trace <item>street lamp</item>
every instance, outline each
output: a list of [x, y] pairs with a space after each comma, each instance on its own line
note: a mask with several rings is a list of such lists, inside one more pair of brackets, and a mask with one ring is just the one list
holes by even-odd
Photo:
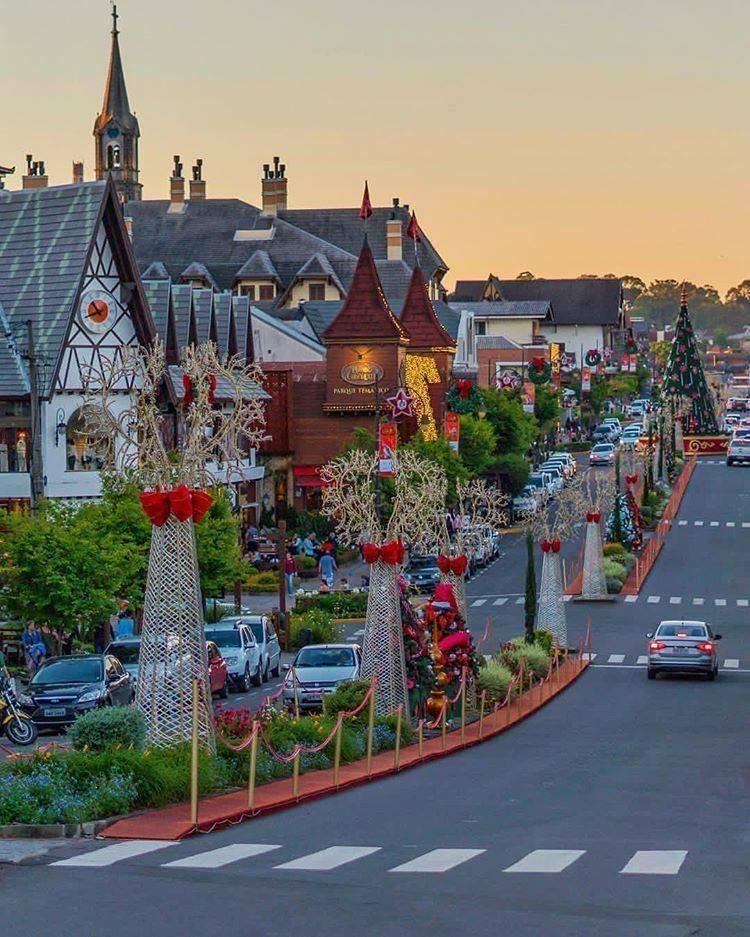
[[65, 413], [62, 408], [58, 408], [55, 417], [55, 446], [59, 447], [59, 439], [61, 435], [65, 436], [67, 427], [65, 419]]

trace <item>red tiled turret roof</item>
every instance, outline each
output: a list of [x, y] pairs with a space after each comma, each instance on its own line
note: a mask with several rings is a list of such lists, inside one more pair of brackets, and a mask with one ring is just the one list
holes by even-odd
[[392, 311], [384, 295], [371, 250], [365, 238], [345, 302], [337, 316], [323, 335], [324, 342], [335, 340], [375, 340], [404, 343], [408, 342], [408, 335]]
[[426, 283], [421, 270], [418, 266], [414, 268], [400, 318], [401, 325], [410, 336], [410, 348], [448, 348], [455, 350], [456, 343], [440, 324], [429, 296]]

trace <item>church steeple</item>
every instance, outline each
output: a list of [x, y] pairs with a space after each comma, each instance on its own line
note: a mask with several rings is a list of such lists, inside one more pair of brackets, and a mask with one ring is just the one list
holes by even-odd
[[101, 180], [111, 173], [119, 194], [124, 201], [140, 200], [142, 196], [142, 187], [138, 180], [139, 173], [138, 142], [140, 135], [138, 120], [130, 109], [120, 51], [117, 7], [113, 3], [112, 14], [113, 23], [111, 53], [102, 109], [96, 120], [94, 127], [96, 178]]

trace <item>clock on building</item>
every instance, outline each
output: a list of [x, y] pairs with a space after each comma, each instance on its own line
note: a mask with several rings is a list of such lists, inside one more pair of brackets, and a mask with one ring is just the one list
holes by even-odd
[[116, 127], [111, 127], [107, 129], [107, 134], [110, 139], [116, 139], [119, 135], [119, 129]]
[[87, 331], [101, 333], [109, 326], [115, 302], [110, 293], [101, 289], [87, 291], [82, 297], [79, 309], [79, 317], [83, 326]]

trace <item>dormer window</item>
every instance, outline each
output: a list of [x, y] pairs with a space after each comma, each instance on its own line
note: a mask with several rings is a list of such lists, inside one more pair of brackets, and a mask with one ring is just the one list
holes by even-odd
[[258, 301], [270, 301], [275, 299], [275, 288], [274, 284], [260, 284], [258, 290]]
[[310, 283], [308, 286], [308, 296], [310, 301], [325, 301], [326, 288], [324, 283]]

